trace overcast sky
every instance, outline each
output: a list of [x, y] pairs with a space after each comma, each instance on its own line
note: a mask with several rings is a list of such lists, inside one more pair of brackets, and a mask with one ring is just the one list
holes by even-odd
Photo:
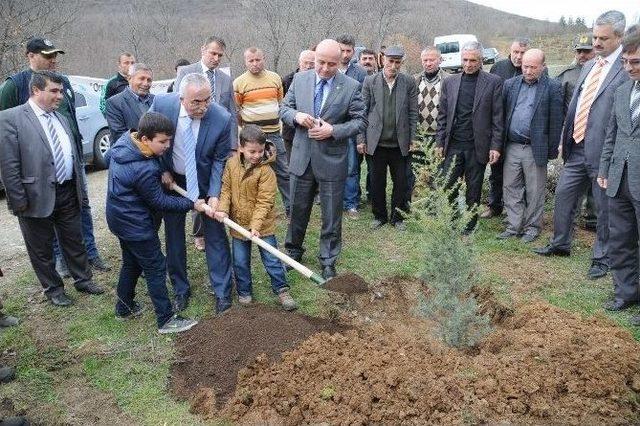
[[600, 2], [593, 0], [537, 0], [533, 1], [509, 0], [470, 0], [470, 1], [497, 9], [524, 16], [557, 22], [561, 16], [584, 17], [588, 26], [592, 24], [594, 19], [604, 11], [612, 9], [618, 10], [624, 13], [627, 19], [627, 25], [638, 21], [640, 17], [640, 1], [636, 0], [609, 0], [605, 2]]

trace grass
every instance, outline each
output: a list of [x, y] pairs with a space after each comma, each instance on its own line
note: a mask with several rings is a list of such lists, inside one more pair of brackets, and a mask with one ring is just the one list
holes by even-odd
[[[155, 321], [143, 281], [138, 286], [138, 298], [149, 307], [140, 320], [123, 323], [115, 320], [113, 314], [114, 293], [119, 263], [119, 250], [115, 237], [106, 234], [100, 240], [102, 251], [116, 267], [110, 273], [96, 274], [96, 280], [111, 289], [107, 296], [89, 297], [69, 291], [77, 303], [69, 309], [56, 309], [41, 300], [33, 274], [29, 267], [15, 282], [3, 282], [5, 310], [24, 319], [22, 325], [0, 333], [0, 351], [3, 361], [18, 367], [18, 380], [0, 388], [2, 396], [11, 400], [18, 411], [25, 410], [33, 420], [46, 424], [66, 424], [73, 418], [74, 408], [66, 396], [68, 382], [78, 383], [86, 389], [104, 396], [116, 406], [114, 414], [130, 419], [130, 423], [146, 425], [201, 424], [201, 419], [189, 413], [188, 402], [174, 400], [169, 391], [169, 373], [174, 354], [174, 338], [157, 335]], [[481, 283], [493, 288], [502, 300], [512, 303], [541, 298], [557, 306], [586, 316], [605, 315], [631, 331], [636, 339], [640, 339], [640, 331], [627, 326], [630, 313], [605, 313], [600, 306], [611, 294], [611, 277], [591, 282], [585, 276], [590, 257], [589, 243], [582, 234], [570, 258], [542, 258], [530, 252], [531, 246], [517, 241], [497, 241], [494, 236], [503, 229], [500, 218], [482, 221], [475, 237]], [[411, 231], [399, 232], [388, 225], [374, 232], [367, 227], [372, 216], [368, 205], [357, 220], [345, 218], [343, 225], [343, 250], [337, 265], [338, 273], [354, 271], [370, 282], [393, 276], [418, 276], [423, 260], [420, 234]], [[190, 248], [188, 267], [194, 294], [186, 316], [202, 318], [213, 314], [213, 300], [206, 287], [208, 283], [204, 255]], [[322, 314], [326, 293], [292, 270], [288, 275], [292, 294], [299, 304], [301, 312], [311, 315]], [[268, 279], [255, 248], [253, 261], [254, 295], [257, 301], [271, 305], [276, 304]], [[319, 272], [318, 252], [319, 208], [314, 207], [302, 263]], [[281, 247], [284, 239], [285, 225], [281, 220], [277, 234]], [[532, 245], [544, 245], [548, 233]], [[95, 407], [98, 413], [109, 413], [105, 407]]]

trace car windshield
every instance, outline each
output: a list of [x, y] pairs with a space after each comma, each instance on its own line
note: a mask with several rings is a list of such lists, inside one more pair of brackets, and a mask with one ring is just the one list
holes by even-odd
[[446, 43], [437, 44], [436, 46], [440, 51], [443, 54], [455, 53], [459, 52], [459, 43], [457, 42], [444, 42]]

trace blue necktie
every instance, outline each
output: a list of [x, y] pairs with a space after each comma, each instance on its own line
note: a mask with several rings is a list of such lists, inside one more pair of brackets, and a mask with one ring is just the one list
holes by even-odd
[[47, 121], [47, 128], [50, 136], [52, 140], [52, 151], [54, 159], [54, 164], [56, 172], [56, 180], [59, 184], [65, 181], [66, 174], [64, 158], [64, 155], [60, 140], [52, 121], [51, 114], [47, 113], [43, 115]]
[[199, 197], [199, 192], [196, 163], [196, 139], [191, 128], [192, 118], [186, 118], [186, 126], [183, 131], [183, 135], [185, 158], [185, 172], [187, 191], [189, 198], [190, 199], [195, 202]]
[[633, 129], [637, 125], [640, 120], [640, 82], [636, 82], [634, 86], [635, 96], [634, 100], [630, 106], [632, 127]]
[[323, 91], [326, 84], [327, 80], [321, 78], [316, 87], [314, 98], [314, 115], [317, 119], [320, 115], [323, 98]]

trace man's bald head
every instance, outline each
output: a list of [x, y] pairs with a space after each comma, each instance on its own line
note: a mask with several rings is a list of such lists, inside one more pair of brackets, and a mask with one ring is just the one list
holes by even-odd
[[299, 71], [304, 71], [309, 70], [314, 68], [315, 64], [315, 52], [310, 50], [303, 50], [299, 56], [299, 61], [298, 65]]
[[336, 40], [330, 39], [326, 39], [317, 44], [315, 55], [315, 70], [320, 77], [324, 79], [330, 79], [336, 74], [341, 57], [341, 50], [340, 45]]
[[531, 84], [538, 80], [543, 71], [545, 67], [545, 55], [543, 51], [539, 49], [528, 49], [524, 54], [522, 58], [522, 71], [523, 77], [526, 82]]

